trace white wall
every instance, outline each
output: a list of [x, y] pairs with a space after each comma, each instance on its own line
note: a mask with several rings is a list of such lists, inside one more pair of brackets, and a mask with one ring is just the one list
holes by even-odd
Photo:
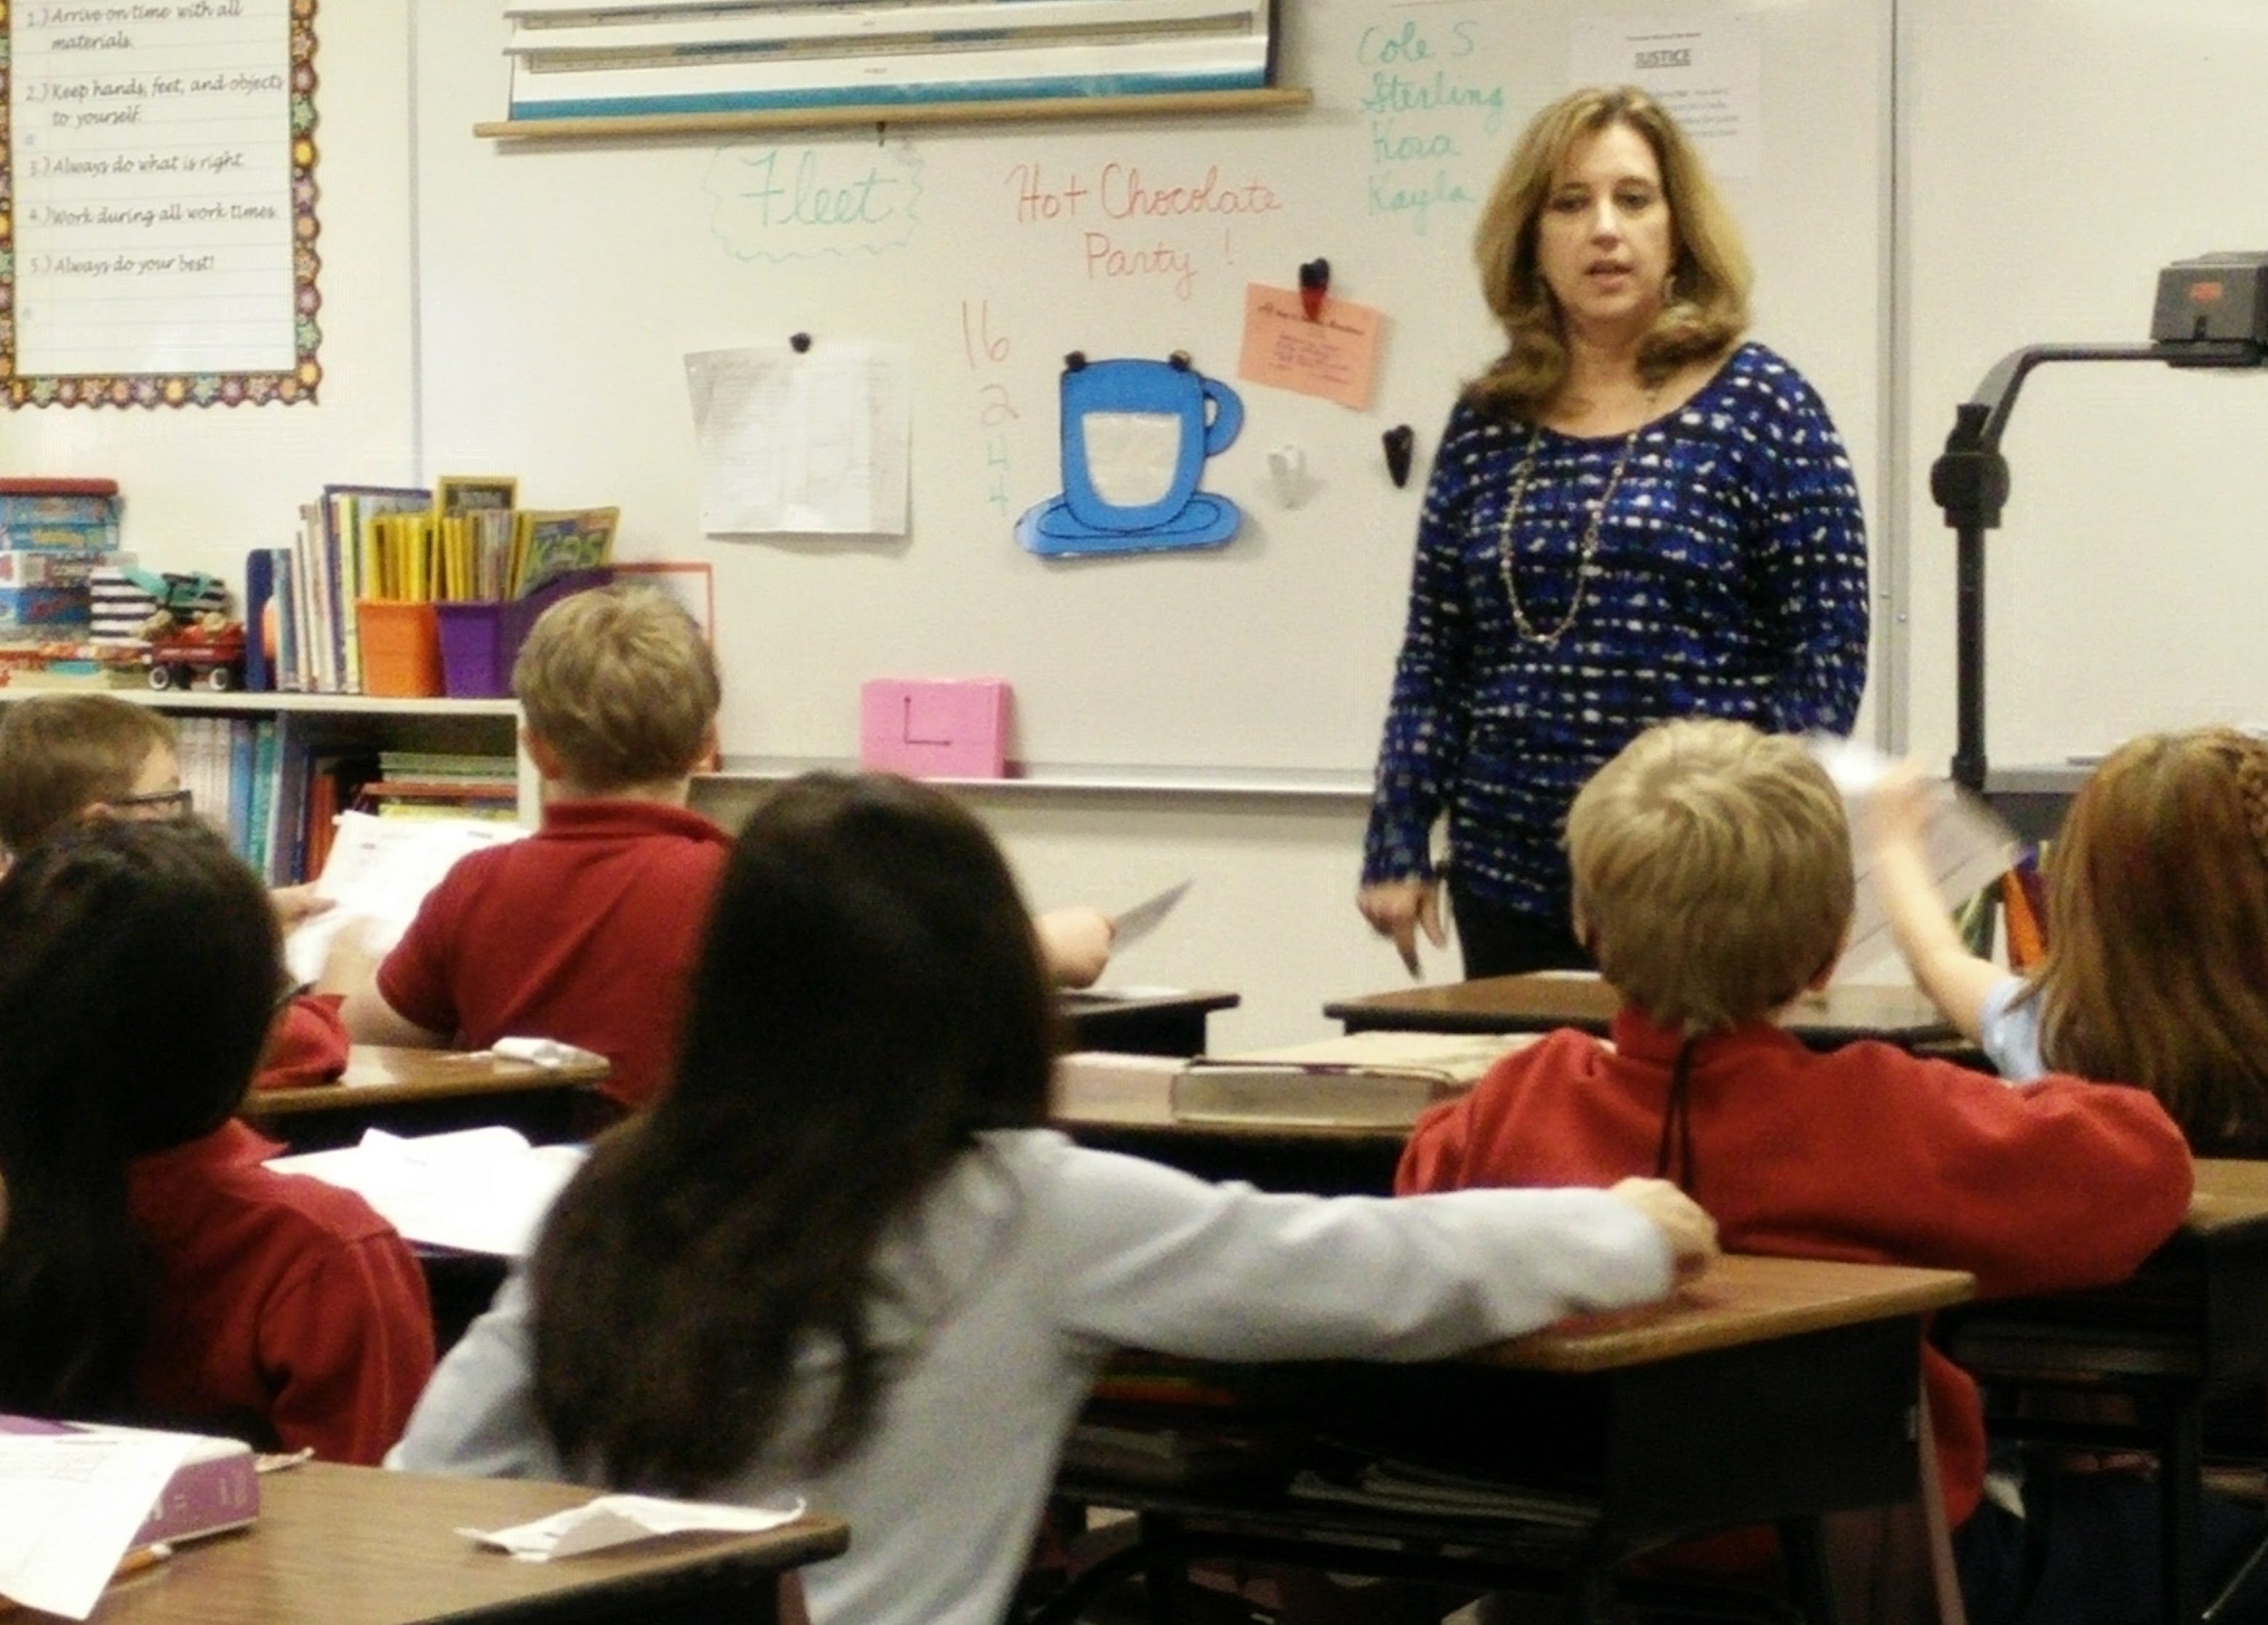
[[[1911, 493], [1913, 739], [1918, 754], [1942, 764], [1954, 737], [1954, 540], [1927, 495], [1927, 472], [1962, 401], [2002, 355], [2031, 342], [2146, 340], [2158, 268], [2208, 251], [2268, 247], [2268, 121], [2259, 115], [2268, 6], [2234, 0], [1901, 0], [1898, 87], [1909, 229], [1900, 259], [1912, 342], [1905, 357], [1910, 454], [1899, 474]], [[1988, 549], [1987, 749], [1994, 764], [2047, 763], [2102, 749], [2140, 730], [2209, 721], [2268, 723], [2268, 640], [2259, 636], [2259, 608], [2268, 596], [2268, 373], [2179, 373], [2153, 363], [2043, 366], [2024, 385], [2005, 441], [2013, 494]]]

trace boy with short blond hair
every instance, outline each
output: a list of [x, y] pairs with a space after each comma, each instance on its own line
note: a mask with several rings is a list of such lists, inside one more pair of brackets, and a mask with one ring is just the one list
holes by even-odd
[[[462, 858], [426, 898], [406, 935], [373, 970], [344, 936], [335, 945], [323, 985], [345, 991], [348, 1029], [361, 1041], [485, 1048], [504, 1035], [551, 1038], [604, 1055], [611, 1070], [603, 1092], [625, 1110], [645, 1106], [666, 1086], [693, 965], [732, 838], [688, 806], [693, 771], [715, 753], [720, 679], [705, 636], [677, 603], [654, 588], [618, 585], [571, 594], [541, 615], [514, 665], [513, 685], [524, 710], [523, 745], [542, 779], [543, 820], [534, 835]], [[1091, 981], [1107, 958], [1109, 924], [1092, 909], [1069, 909], [1035, 922], [1049, 966], [1061, 982]]]
[[[1644, 1174], [1674, 1178], [1717, 1219], [1727, 1251], [1970, 1270], [1983, 1297], [2050, 1292], [2122, 1279], [2182, 1222], [2191, 1190], [2190, 1158], [2177, 1127], [2146, 1092], [2051, 1076], [2021, 1086], [1874, 1041], [1813, 1054], [1771, 1020], [1778, 1008], [1827, 982], [1847, 932], [1853, 901], [1849, 837], [1837, 792], [1800, 743], [1733, 722], [1689, 720], [1651, 728], [1611, 761], [1577, 796], [1568, 820], [1575, 929], [1624, 1000], [1608, 1043], [1563, 1031], [1501, 1061], [1465, 1099], [1430, 1111], [1416, 1126], [1396, 1174], [1399, 1194], [1475, 1186], [1576, 1186]], [[1986, 1451], [1982, 1410], [1974, 1382], [1935, 1349], [1924, 1348], [1924, 1366], [1948, 1521], [1961, 1525], [1979, 1509]], [[1962, 1548], [1964, 1575], [1999, 1561], [2004, 1534], [1989, 1529]]]
[[571, 594], [545, 613], [525, 643], [513, 668], [513, 688], [523, 707], [530, 746], [542, 746], [558, 771], [544, 770], [546, 779], [593, 793], [618, 793], [627, 786], [668, 785], [685, 778], [713, 752], [721, 689], [713, 652], [688, 615], [663, 593], [650, 588], [616, 587]]
[[526, 713], [521, 741], [542, 778], [542, 821], [533, 835], [462, 858], [425, 899], [408, 931], [372, 974], [342, 938], [324, 980], [347, 992], [346, 1023], [358, 1040], [485, 1048], [504, 1035], [547, 1037], [600, 1053], [610, 1065], [605, 1093], [627, 1110], [647, 1104], [666, 1085], [699, 942], [731, 838], [688, 806], [692, 772], [714, 752], [720, 688], [714, 658], [702, 632], [675, 602], [652, 588], [615, 585], [574, 593], [544, 611], [515, 662], [513, 682]]
[[[1851, 844], [1839, 794], [1798, 739], [1696, 721], [1652, 728], [1593, 777], [1572, 803], [1567, 826], [1576, 924], [1610, 984], [1663, 1026], [1696, 1032], [1724, 1027], [1785, 1005], [1822, 978], [1840, 956], [1855, 899]], [[1683, 922], [1684, 930], [1660, 930], [1655, 922]]]

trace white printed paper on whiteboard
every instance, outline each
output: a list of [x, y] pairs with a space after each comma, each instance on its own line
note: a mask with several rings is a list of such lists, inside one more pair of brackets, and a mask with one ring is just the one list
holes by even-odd
[[1758, 28], [1754, 17], [1734, 15], [1660, 17], [1612, 15], [1579, 19], [1573, 26], [1571, 46], [1571, 82], [1580, 85], [1635, 85], [1653, 97], [1697, 144], [1716, 178], [1750, 179], [1761, 173], [1761, 56]]
[[908, 526], [908, 474], [910, 426], [909, 348], [893, 344], [843, 344], [799, 353], [785, 346], [690, 353], [684, 358], [702, 467], [703, 532], [711, 535], [777, 533], [904, 535]]

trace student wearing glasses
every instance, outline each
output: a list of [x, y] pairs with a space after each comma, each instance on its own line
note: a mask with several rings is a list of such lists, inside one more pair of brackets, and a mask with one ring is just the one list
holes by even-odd
[[[186, 818], [194, 812], [192, 793], [181, 784], [176, 732], [166, 716], [108, 694], [42, 695], [7, 706], [0, 716], [0, 842], [9, 859], [18, 858], [61, 831], [94, 817], [139, 820]], [[305, 1086], [336, 1079], [347, 1063], [348, 1035], [335, 996], [296, 996], [274, 1029], [254, 1086], [259, 1089]], [[280, 923], [286, 928], [325, 906], [308, 886], [277, 888], [269, 894]]]

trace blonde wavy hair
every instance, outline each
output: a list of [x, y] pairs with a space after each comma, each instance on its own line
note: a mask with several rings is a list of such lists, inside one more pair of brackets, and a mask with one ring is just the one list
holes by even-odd
[[659, 589], [618, 585], [571, 593], [542, 612], [516, 659], [512, 680], [529, 731], [549, 745], [580, 788], [600, 793], [671, 779], [692, 772], [708, 750], [720, 702], [720, 680], [710, 643], [685, 610]]
[[1848, 828], [1839, 793], [1800, 740], [1726, 719], [1684, 719], [1660, 724], [1640, 734], [1587, 783], [1573, 802], [1567, 822], [1575, 923], [1608, 982], [1658, 1024], [1692, 1034], [1726, 1028], [1763, 1017], [1792, 1001], [1838, 959], [1853, 909], [1854, 881]]
[[2042, 1001], [2042, 1057], [2058, 1071], [2145, 1086], [2160, 1098], [2199, 1151], [2268, 1151], [2268, 746], [2225, 726], [2139, 736], [2107, 756], [2078, 793], [2047, 858], [2049, 944], [2025, 993]]
[[1627, 126], [1648, 143], [1660, 169], [1674, 236], [1670, 296], [1638, 350], [1641, 376], [1656, 382], [1682, 364], [1727, 353], [1748, 325], [1751, 270], [1738, 232], [1690, 142], [1667, 113], [1643, 91], [1624, 86], [1580, 89], [1540, 111], [1526, 129], [1498, 178], [1475, 232], [1474, 251], [1485, 300], [1506, 334], [1509, 348], [1463, 392], [1467, 404], [1491, 415], [1532, 421], [1565, 379], [1567, 358], [1559, 309], [1537, 267], [1537, 222], [1560, 171], [1576, 143], [1613, 125]]

